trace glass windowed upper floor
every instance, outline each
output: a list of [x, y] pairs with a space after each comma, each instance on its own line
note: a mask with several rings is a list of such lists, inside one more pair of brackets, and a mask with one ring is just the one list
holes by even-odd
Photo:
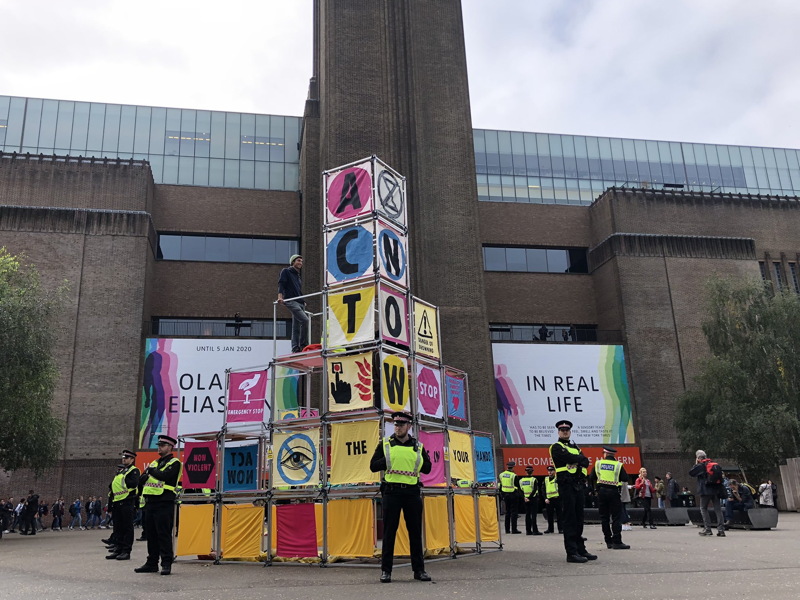
[[[149, 160], [156, 183], [291, 191], [299, 189], [299, 142], [302, 119], [297, 117], [0, 96], [0, 151]], [[800, 196], [800, 150], [688, 143], [474, 129], [474, 142], [479, 200], [488, 201], [588, 205], [609, 186], [671, 187], [697, 191], [792, 196]]]
[[219, 187], [280, 190], [297, 190], [299, 186], [299, 140], [301, 119], [297, 117], [96, 103], [0, 96], [0, 150], [11, 152], [149, 160], [156, 183]]
[[694, 191], [791, 196], [800, 196], [800, 151], [792, 149], [785, 149], [639, 140], [475, 129], [474, 141], [479, 199], [485, 201], [588, 205], [608, 187], [621, 186], [685, 189]]

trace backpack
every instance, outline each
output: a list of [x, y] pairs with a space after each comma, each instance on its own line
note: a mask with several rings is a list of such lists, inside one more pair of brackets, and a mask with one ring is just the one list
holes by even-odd
[[721, 468], [719, 464], [715, 462], [708, 460], [705, 464], [707, 478], [706, 483], [708, 485], [721, 485], [723, 482], [723, 473]]

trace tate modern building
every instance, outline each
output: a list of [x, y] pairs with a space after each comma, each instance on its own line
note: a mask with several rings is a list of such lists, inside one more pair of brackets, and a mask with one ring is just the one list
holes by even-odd
[[[24, 471], [0, 479], [0, 496], [35, 488], [44, 495], [103, 494], [122, 448], [150, 449], [164, 423], [173, 422], [179, 434], [218, 429], [225, 407], [225, 370], [266, 363], [289, 350], [291, 314], [275, 304], [279, 274], [294, 253], [304, 256], [303, 291], [312, 295], [332, 284], [325, 225], [325, 171], [375, 155], [406, 179], [408, 287], [437, 309], [442, 363], [469, 374], [470, 428], [493, 435], [496, 462], [509, 457], [543, 475], [557, 419], [574, 421], [574, 439], [593, 454], [604, 444], [617, 445], [626, 463], [656, 473], [688, 471], [693, 457], [681, 452], [673, 424], [677, 396], [690, 385], [708, 351], [701, 329], [704, 282], [713, 275], [753, 276], [800, 293], [800, 150], [480, 129], [471, 119], [460, 3], [320, 1], [315, 2], [314, 58], [307, 101], [292, 115], [271, 115], [0, 96], [0, 246], [27, 256], [51, 287], [66, 279], [70, 287], [54, 353], [61, 374], [52, 408], [65, 423], [63, 453], [56, 468], [37, 481]], [[312, 319], [311, 343], [320, 341], [322, 321]], [[320, 312], [320, 297], [311, 297], [308, 311]], [[305, 394], [286, 384], [281, 393]]]

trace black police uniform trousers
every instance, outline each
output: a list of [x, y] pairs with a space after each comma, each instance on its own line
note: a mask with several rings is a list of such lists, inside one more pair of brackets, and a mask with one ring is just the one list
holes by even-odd
[[518, 530], [517, 520], [518, 516], [519, 498], [516, 493], [501, 492], [501, 496], [504, 502], [505, 508], [505, 532], [510, 533]]
[[553, 533], [554, 516], [557, 523], [558, 531], [560, 534], [562, 530], [561, 519], [560, 502], [559, 498], [556, 496], [549, 499], [549, 502], [545, 504], [548, 524], [548, 529], [546, 530]]
[[382, 498], [383, 521], [382, 566], [382, 571], [388, 572], [392, 571], [396, 533], [400, 522], [400, 514], [402, 510], [408, 532], [412, 567], [414, 572], [424, 571], [424, 565], [422, 539], [422, 518], [423, 504], [419, 486], [415, 485], [385, 483]]
[[173, 500], [165, 501], [152, 501], [153, 496], [149, 496], [145, 508], [145, 518], [147, 533], [147, 546], [148, 554], [146, 564], [150, 566], [157, 566], [160, 556], [162, 568], [171, 565], [174, 559], [173, 542], [172, 536], [173, 532], [175, 505]]
[[134, 514], [136, 497], [134, 495], [114, 504], [112, 509], [113, 521], [113, 531], [112, 536], [117, 547], [118, 552], [123, 553], [129, 553], [132, 551], [134, 539], [133, 518]]
[[600, 484], [597, 487], [597, 494], [599, 513], [601, 520], [601, 525], [605, 540], [605, 542], [615, 544], [622, 543], [621, 536], [621, 523], [622, 505], [619, 487]]
[[585, 496], [585, 487], [582, 482], [572, 479], [568, 479], [563, 482], [559, 480], [558, 486], [561, 505], [561, 522], [564, 539], [564, 544], [567, 555], [581, 555], [587, 552], [583, 539]]
[[536, 519], [538, 514], [539, 502], [539, 497], [538, 495], [528, 499], [525, 503], [525, 521], [526, 533], [530, 534], [538, 531], [538, 527]]

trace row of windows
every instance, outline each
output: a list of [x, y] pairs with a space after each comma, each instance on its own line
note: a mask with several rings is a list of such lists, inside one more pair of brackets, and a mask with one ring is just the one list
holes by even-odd
[[782, 261], [773, 261], [771, 264], [771, 269], [769, 273], [767, 271], [767, 264], [763, 261], [759, 261], [759, 265], [762, 278], [766, 281], [771, 279], [775, 287], [780, 290], [786, 290], [788, 285], [794, 293], [800, 294], [800, 273], [798, 273], [798, 264], [795, 262], [787, 262], [788, 272], [788, 282], [784, 270]]
[[597, 325], [551, 324], [496, 324], [490, 324], [490, 338], [492, 342], [580, 342], [598, 342], [598, 337]]
[[[510, 179], [550, 177], [578, 180], [601, 180], [615, 184], [682, 184], [692, 188], [737, 193], [767, 193], [793, 195], [800, 191], [800, 157], [797, 150], [667, 142], [484, 130], [474, 130], [476, 166], [481, 186], [481, 176], [503, 176], [504, 188]], [[534, 188], [533, 195], [503, 194], [502, 198], [507, 201], [557, 202], [557, 196], [543, 193], [540, 197]], [[499, 199], [499, 193], [482, 194], [482, 199]]]
[[[525, 177], [506, 175], [485, 175], [477, 174], [478, 199], [482, 201], [528, 203], [589, 205], [608, 188], [627, 184], [623, 182], [609, 180], [571, 179], [536, 177]], [[709, 192], [744, 194], [761, 194], [774, 193], [773, 191], [759, 188], [748, 188], [690, 185], [681, 185], [681, 189], [702, 192]], [[792, 194], [796, 192], [784, 190], [786, 194]]]
[[575, 249], [500, 247], [483, 246], [485, 271], [503, 271], [553, 273], [588, 273], [588, 263], [587, 250], [583, 248]]
[[0, 141], [0, 149], [6, 151], [149, 160], [153, 166], [154, 178], [157, 183], [287, 190], [298, 190], [298, 178], [300, 118], [197, 110], [34, 99], [0, 96]]
[[[151, 334], [163, 337], [230, 337], [273, 338], [273, 320], [259, 320], [234, 317], [227, 319], [175, 318], [153, 317], [151, 324]], [[280, 339], [288, 339], [290, 332], [290, 321], [282, 320], [276, 320], [274, 329], [277, 333], [276, 337]]]
[[288, 264], [290, 257], [299, 252], [299, 242], [295, 240], [260, 238], [211, 236], [188, 234], [159, 234], [158, 258], [164, 260], [253, 263], [266, 264]]

